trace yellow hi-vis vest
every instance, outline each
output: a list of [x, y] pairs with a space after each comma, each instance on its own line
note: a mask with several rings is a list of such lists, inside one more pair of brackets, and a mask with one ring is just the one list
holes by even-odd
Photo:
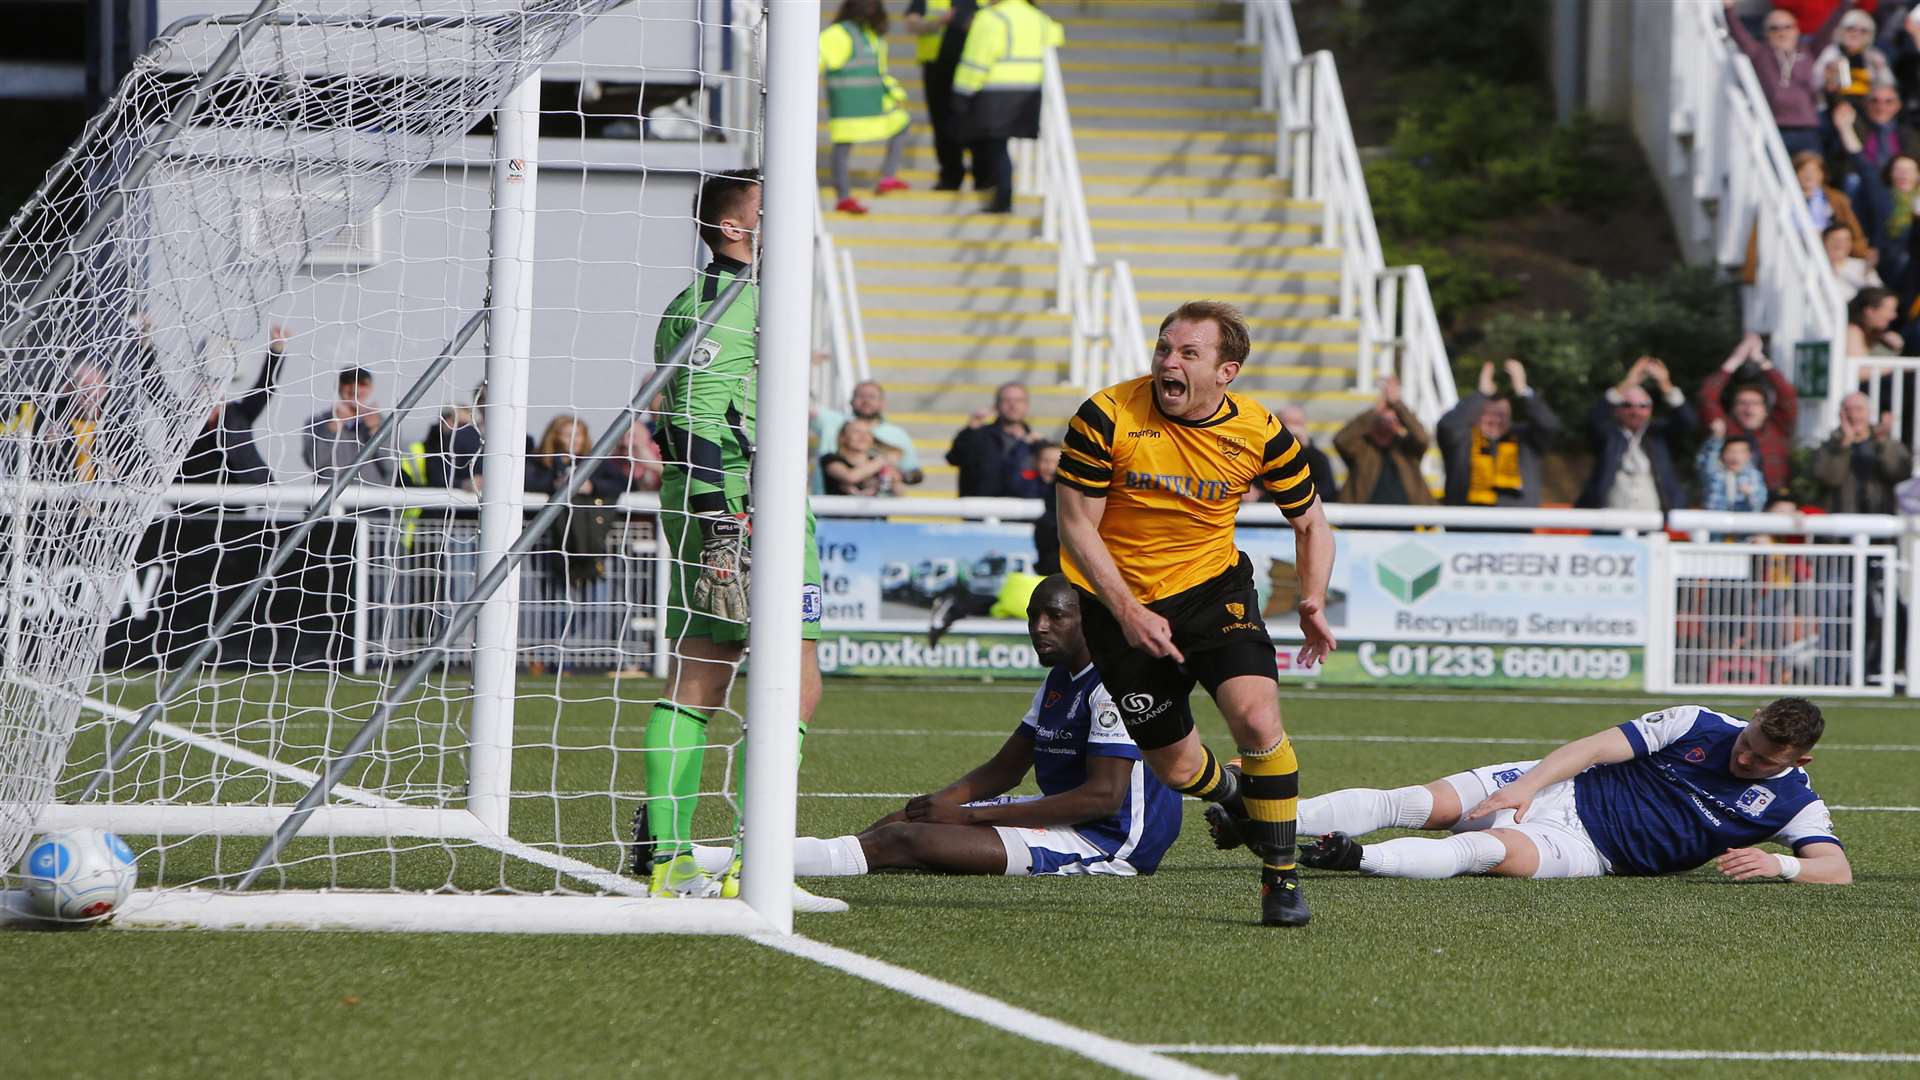
[[1024, 0], [1000, 0], [989, 7], [982, 7], [972, 23], [953, 83], [955, 94], [968, 95], [985, 90], [1038, 90], [1043, 82], [1045, 49], [1065, 42], [1062, 26]]
[[[916, 40], [916, 59], [923, 64], [930, 63], [938, 58], [946, 27], [942, 27], [919, 36]], [[926, 0], [924, 17], [931, 20], [951, 10], [952, 0]]]
[[819, 41], [820, 59], [828, 100], [830, 138], [834, 143], [878, 142], [892, 137], [907, 126], [910, 118], [904, 108], [905, 92], [886, 72], [885, 46], [870, 29], [847, 23], [836, 23], [821, 33]]

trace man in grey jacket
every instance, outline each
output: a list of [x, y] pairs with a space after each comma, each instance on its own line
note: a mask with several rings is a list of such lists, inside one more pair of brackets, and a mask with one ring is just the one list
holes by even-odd
[[1482, 364], [1476, 393], [1467, 396], [1438, 420], [1436, 432], [1445, 467], [1445, 503], [1463, 506], [1535, 507], [1541, 504], [1541, 459], [1560, 427], [1558, 419], [1528, 383], [1525, 368], [1517, 359], [1507, 359], [1502, 366], [1512, 387], [1512, 397], [1496, 397], [1495, 369], [1491, 361]]
[[[354, 460], [363, 446], [374, 438], [386, 420], [374, 402], [373, 373], [361, 368], [347, 368], [340, 373], [337, 399], [330, 410], [322, 412], [311, 418], [305, 428], [302, 448], [303, 460], [314, 470], [318, 483], [329, 483]], [[359, 480], [366, 483], [389, 484], [394, 482], [395, 464], [391, 446], [361, 469]]]
[[1892, 413], [1884, 413], [1876, 426], [1873, 422], [1870, 401], [1864, 393], [1848, 393], [1842, 402], [1838, 429], [1816, 450], [1812, 472], [1822, 488], [1822, 507], [1833, 513], [1894, 513], [1897, 509], [1893, 493], [1894, 486], [1910, 477], [1912, 461], [1910, 451], [1894, 435]]

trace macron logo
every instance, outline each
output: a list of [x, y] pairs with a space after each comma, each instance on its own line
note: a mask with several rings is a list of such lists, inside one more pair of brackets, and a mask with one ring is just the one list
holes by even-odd
[[1157, 439], [1161, 437], [1161, 432], [1154, 429], [1143, 429], [1129, 432], [1127, 437], [1136, 439], [1145, 438], [1150, 438]]

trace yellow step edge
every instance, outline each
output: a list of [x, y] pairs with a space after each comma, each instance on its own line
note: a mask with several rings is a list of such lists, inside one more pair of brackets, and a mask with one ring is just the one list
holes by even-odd
[[[1242, 185], [1256, 186], [1262, 189], [1271, 190], [1288, 186], [1287, 181], [1270, 176], [1237, 177], [1147, 176], [1083, 171], [1082, 176], [1083, 185], [1099, 183], [1124, 184], [1143, 184], [1176, 187], [1230, 188]], [[1242, 197], [1258, 198], [1251, 195]]]
[[[883, 384], [888, 393], [944, 393], [959, 390], [984, 389], [990, 392], [992, 388], [973, 384], [961, 383], [957, 384], [897, 381], [888, 381]], [[1086, 392], [1083, 388], [1064, 384], [1029, 384], [1030, 393], [1037, 395], [1068, 395], [1084, 397]]]
[[[1016, 348], [1029, 345], [1041, 348], [1071, 348], [1071, 338], [1064, 336], [992, 335], [870, 332], [864, 335], [868, 343], [944, 345], [971, 345], [983, 348]], [[947, 360], [929, 360], [928, 363], [972, 363], [975, 361]]]
[[[962, 213], [936, 214], [873, 214], [861, 215], [829, 210], [824, 214], [828, 219], [851, 221], [873, 220], [909, 224], [926, 224], [933, 225], [975, 221], [974, 215]], [[1042, 219], [1037, 215], [1007, 214], [979, 220], [984, 224], [1023, 224], [1038, 228]]]
[[1260, 45], [1240, 41], [1208, 42], [1118, 41], [1088, 40], [1070, 38], [1058, 48], [1069, 53], [1077, 49], [1100, 49], [1165, 52], [1230, 50], [1250, 53], [1259, 52]]
[[1083, 162], [1124, 162], [1163, 163], [1175, 161], [1194, 164], [1230, 165], [1245, 162], [1266, 162], [1272, 159], [1271, 153], [1254, 151], [1237, 152], [1184, 151], [1176, 149], [1154, 151], [1100, 151], [1080, 150], [1077, 156]]
[[[1068, 59], [1060, 61], [1062, 72], [1162, 74], [1185, 74], [1195, 69], [1190, 65], [1145, 63], [1137, 64], [1107, 61], [1083, 61]], [[1227, 64], [1223, 65], [1209, 65], [1207, 71], [1256, 76], [1262, 71], [1259, 65]], [[1075, 87], [1073, 91], [1078, 92], [1079, 87]]]
[[1240, 29], [1243, 24], [1239, 19], [1199, 19], [1193, 20], [1150, 17], [1110, 17], [1097, 14], [1075, 14], [1059, 11], [1048, 13], [1058, 22], [1067, 27], [1131, 29], [1164, 29], [1176, 27], [1222, 29]]
[[[863, 309], [863, 317], [867, 319], [899, 319], [935, 323], [974, 320], [1010, 322], [1068, 322], [1069, 316], [1052, 312], [1023, 311], [1011, 312], [977, 312], [917, 308], [895, 309]], [[1316, 320], [1289, 317], [1250, 316], [1245, 319], [1251, 329], [1297, 329]], [[1262, 348], [1289, 350], [1353, 351], [1357, 347], [1352, 343], [1340, 342], [1328, 343], [1260, 342]], [[1163, 315], [1142, 315], [1142, 325], [1157, 328]], [[933, 344], [931, 335], [924, 335], [914, 339]], [[953, 335], [971, 342], [984, 340], [961, 335]], [[1191, 293], [1173, 294], [1183, 298], [1191, 298]], [[876, 335], [867, 334], [869, 342], [873, 341]], [[1021, 338], [1023, 342], [1034, 341], [1039, 339]]]
[[1088, 195], [1086, 201], [1089, 206], [1161, 206], [1171, 208], [1190, 207], [1231, 207], [1253, 205], [1312, 211], [1322, 210], [1320, 201], [1285, 198], [1201, 196]]
[[1277, 140], [1274, 131], [1244, 132], [1205, 129], [1189, 130], [1172, 130], [1147, 128], [1133, 129], [1085, 127], [1075, 132], [1076, 141], [1085, 141], [1091, 139], [1123, 139], [1135, 141], [1168, 141], [1192, 138], [1219, 138], [1271, 143]]
[[[924, 370], [930, 363], [943, 365], [949, 371], [963, 372], [979, 369], [996, 370], [1031, 370], [1036, 364], [1065, 370], [1065, 361], [1037, 361], [1032, 364], [1019, 361], [967, 361], [933, 362], [921, 360], [884, 360], [870, 357], [869, 365], [912, 364]], [[1351, 367], [1330, 365], [1257, 364], [1248, 372], [1252, 376], [1294, 378], [1352, 378], [1354, 371]], [[888, 380], [883, 385], [890, 391], [903, 388], [915, 389], [919, 392], [940, 392], [956, 388], [951, 383], [899, 382]], [[1078, 388], [1035, 386], [1036, 392], [1082, 392]]]
[[904, 367], [922, 371], [932, 367], [941, 367], [951, 370], [1027, 371], [1039, 373], [1050, 372], [1063, 373], [1069, 364], [1064, 360], [1037, 359], [1031, 361], [1009, 360], [939, 360], [923, 358], [893, 357], [870, 357], [868, 361], [870, 368], [883, 368]]
[[[1143, 278], [1212, 278], [1280, 281], [1297, 279], [1316, 280], [1339, 280], [1341, 273], [1335, 270], [1266, 270], [1154, 269], [1143, 265], [1130, 268], [1136, 283]], [[987, 272], [1004, 272], [1008, 270], [1030, 270], [1050, 276], [1055, 272], [1053, 266], [1038, 264], [957, 264], [935, 261], [891, 260], [874, 258], [855, 260], [857, 270], [882, 272], [930, 272], [981, 269]], [[1300, 294], [1289, 299], [1322, 299], [1321, 294]], [[1337, 297], [1325, 296], [1330, 303], [1336, 301]], [[863, 293], [874, 286], [862, 285]], [[1051, 289], [1046, 286], [1034, 286], [1043, 289]]]
[[[1188, 254], [1233, 257], [1261, 254], [1291, 256], [1321, 255], [1333, 260], [1339, 257], [1339, 250], [1328, 247], [1289, 245], [1268, 245], [1252, 248], [1224, 245], [1192, 245], [1129, 241], [1101, 243], [1097, 246], [1102, 256], [1117, 252], [1137, 254]], [[1055, 245], [1039, 240], [1006, 240], [979, 238], [923, 237], [874, 237], [847, 235], [834, 240], [839, 247], [926, 248], [995, 248], [1016, 251], [1054, 251]]]
[[1283, 221], [1259, 221], [1251, 222], [1198, 220], [1171, 222], [1126, 218], [1090, 218], [1089, 223], [1094, 230], [1107, 229], [1121, 230], [1147, 228], [1156, 226], [1175, 232], [1210, 232], [1242, 234], [1255, 231], [1312, 233], [1320, 230], [1317, 223]]
[[[969, 285], [868, 285], [861, 288], [862, 296], [912, 296], [1028, 298], [1046, 302], [1053, 294], [1053, 289], [1042, 286]], [[1309, 298], [1312, 294], [1301, 295], [1235, 291], [1231, 292], [1208, 292], [1209, 297], [1240, 304], [1251, 304], [1276, 301], [1293, 301]], [[1327, 329], [1358, 329], [1358, 320], [1291, 316], [1284, 324]], [[1195, 290], [1137, 289], [1138, 297], [1176, 303], [1193, 297]], [[1003, 313], [983, 312], [954, 312], [958, 314], [994, 315]], [[1065, 313], [1047, 311], [1043, 314], [1066, 318]]]
[[[1091, 96], [1113, 96], [1186, 95], [1215, 98], [1233, 97], [1253, 102], [1258, 98], [1258, 87], [1193, 87], [1189, 86], [1171, 87], [1148, 85], [1125, 85], [1075, 84], [1069, 92], [1070, 99], [1076, 100]], [[903, 88], [922, 89], [922, 80], [917, 77], [903, 77], [898, 80]]]
[[1129, 106], [1069, 104], [1070, 117], [1135, 118], [1169, 118], [1223, 120], [1244, 120], [1250, 115], [1266, 115], [1250, 109], [1218, 109], [1199, 106]]
[[[913, 440], [914, 449], [934, 452], [943, 452], [951, 447], [951, 438], [917, 438]], [[1348, 421], [1338, 420], [1328, 421], [1314, 420], [1308, 422], [1307, 427], [1310, 432], [1331, 433], [1339, 431]]]
[[[964, 426], [969, 422], [970, 414], [955, 412], [951, 413], [897, 412], [888, 411], [886, 417], [896, 423], [950, 424], [957, 427]], [[1041, 416], [1029, 415], [1028, 424], [1035, 428], [1065, 426], [1068, 416]], [[991, 403], [983, 400], [983, 406]], [[992, 387], [985, 387], [988, 392]]]

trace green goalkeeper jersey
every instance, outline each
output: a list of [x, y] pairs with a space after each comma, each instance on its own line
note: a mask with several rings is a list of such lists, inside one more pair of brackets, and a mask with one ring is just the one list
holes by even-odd
[[[669, 383], [659, 412], [658, 441], [668, 468], [662, 487], [683, 487], [683, 492], [664, 492], [686, 500], [671, 508], [697, 514], [741, 511], [747, 496], [755, 435], [758, 285], [748, 284], [687, 357], [686, 366]], [[718, 255], [667, 307], [656, 330], [655, 363], [664, 362], [734, 279], [751, 273], [748, 264]]]

